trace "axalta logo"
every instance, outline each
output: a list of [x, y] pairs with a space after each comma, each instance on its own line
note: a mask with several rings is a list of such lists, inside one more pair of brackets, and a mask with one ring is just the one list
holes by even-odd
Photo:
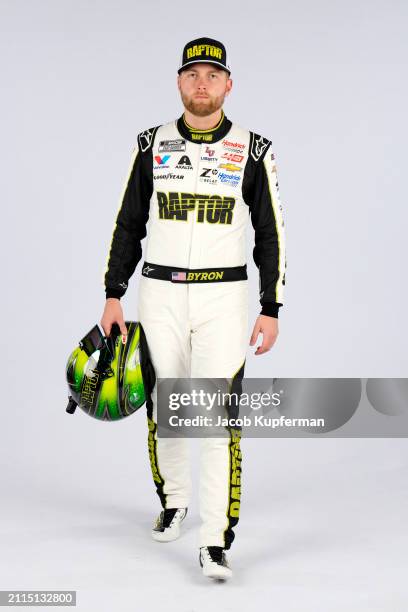
[[223, 146], [226, 147], [243, 150], [245, 149], [246, 145], [241, 143], [229, 141], [229, 140], [224, 139], [223, 142]]
[[192, 165], [189, 157], [185, 155], [183, 155], [178, 162], [178, 163], [176, 166], [177, 169], [189, 169], [187, 170], [193, 169], [193, 166]]
[[222, 59], [222, 50], [216, 46], [203, 44], [201, 45], [195, 45], [187, 49], [187, 59], [190, 59], [194, 57], [200, 56], [204, 53], [207, 57], [209, 55], [216, 58]]
[[233, 164], [227, 163], [223, 164], [220, 164], [217, 166], [231, 172], [240, 172], [242, 169], [242, 167]]

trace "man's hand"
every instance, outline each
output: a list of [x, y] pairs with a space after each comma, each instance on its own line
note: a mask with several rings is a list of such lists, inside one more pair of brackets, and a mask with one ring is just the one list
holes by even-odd
[[110, 334], [113, 323], [118, 323], [122, 336], [122, 341], [125, 345], [127, 338], [127, 330], [123, 315], [122, 307], [119, 299], [115, 298], [109, 298], [106, 300], [104, 312], [100, 323], [107, 338]]
[[278, 319], [276, 318], [264, 315], [259, 315], [255, 323], [250, 341], [250, 345], [253, 346], [257, 341], [259, 333], [263, 333], [262, 345], [257, 347], [254, 355], [259, 355], [269, 351], [276, 341], [279, 332], [278, 329]]

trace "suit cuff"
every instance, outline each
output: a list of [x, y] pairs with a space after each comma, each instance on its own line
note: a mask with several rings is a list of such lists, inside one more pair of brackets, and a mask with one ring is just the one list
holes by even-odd
[[105, 291], [106, 295], [106, 299], [111, 298], [116, 298], [120, 300], [123, 296], [124, 294], [124, 292], [116, 289], [108, 288]]
[[281, 305], [282, 304], [271, 302], [266, 302], [262, 304], [262, 309], [260, 314], [276, 318], [278, 318], [279, 314], [279, 309]]

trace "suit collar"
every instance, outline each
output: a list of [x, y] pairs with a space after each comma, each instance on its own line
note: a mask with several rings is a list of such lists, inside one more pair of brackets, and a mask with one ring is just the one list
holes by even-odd
[[204, 143], [214, 143], [224, 138], [231, 128], [232, 123], [225, 115], [223, 109], [221, 118], [217, 125], [208, 130], [199, 130], [189, 125], [185, 120], [184, 113], [177, 121], [177, 127], [180, 134], [189, 141], [199, 144]]

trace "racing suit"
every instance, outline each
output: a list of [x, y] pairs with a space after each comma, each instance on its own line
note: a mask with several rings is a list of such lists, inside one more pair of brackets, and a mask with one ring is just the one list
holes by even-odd
[[[249, 215], [255, 231], [254, 261], [259, 269], [261, 313], [276, 318], [283, 301], [286, 264], [284, 224], [278, 186], [275, 157], [268, 139], [231, 123], [222, 110], [220, 122], [211, 130], [198, 130], [188, 125], [183, 115], [177, 120], [143, 131], [138, 136], [114, 229], [104, 277], [106, 296], [121, 298], [142, 255], [141, 240], [148, 235], [139, 288], [138, 315], [145, 332], [157, 378], [226, 378], [233, 384], [243, 378], [248, 339], [248, 305], [246, 259], [246, 228]], [[229, 438], [201, 438], [200, 458], [200, 546], [220, 546], [230, 548], [239, 516], [242, 456], [239, 431], [230, 428]], [[188, 439], [157, 437], [157, 396], [153, 394], [153, 408], [148, 410], [148, 442], [152, 474], [163, 508], [188, 507], [191, 495]]]

